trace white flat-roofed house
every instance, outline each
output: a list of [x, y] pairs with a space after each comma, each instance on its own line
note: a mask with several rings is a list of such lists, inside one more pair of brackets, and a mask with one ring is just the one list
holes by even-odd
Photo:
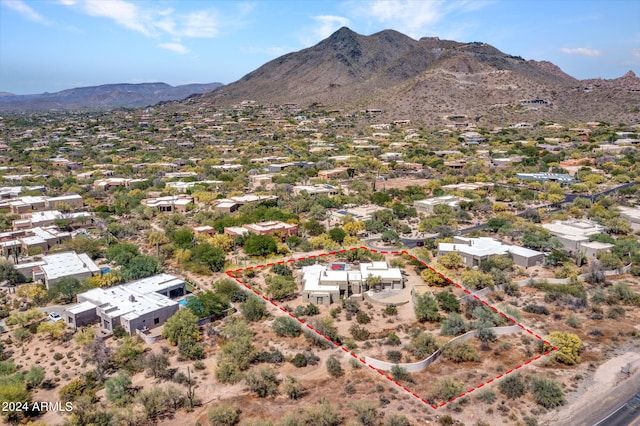
[[192, 196], [184, 194], [180, 194], [178, 195], [144, 199], [139, 202], [146, 207], [156, 208], [162, 212], [186, 212], [189, 205], [192, 205], [194, 200]]
[[184, 281], [174, 276], [167, 274], [159, 274], [126, 284], [108, 288], [96, 288], [77, 295], [78, 303], [67, 307], [62, 316], [67, 325], [75, 328], [99, 321], [102, 329], [107, 332], [113, 332], [114, 328], [120, 325], [131, 335], [135, 334], [137, 330], [151, 329], [160, 326], [179, 309], [179, 304], [173, 299], [185, 295], [186, 289]]
[[610, 244], [594, 242], [589, 241], [591, 235], [601, 233], [606, 231], [605, 227], [587, 219], [572, 219], [564, 221], [557, 220], [541, 225], [559, 240], [565, 250], [571, 254], [581, 253], [590, 258], [596, 257], [598, 253], [608, 250], [614, 246]]
[[329, 265], [312, 265], [303, 267], [301, 280], [303, 288], [302, 295], [303, 301], [318, 304], [329, 305], [340, 300], [340, 296], [349, 297], [361, 297], [362, 293], [368, 290], [368, 277], [375, 277], [380, 278], [382, 288], [389, 289], [404, 289], [404, 278], [401, 271], [397, 268], [389, 268], [386, 262], [361, 263], [358, 269], [352, 269], [351, 265], [340, 263], [336, 263]]
[[441, 196], [434, 198], [414, 201], [414, 206], [418, 213], [433, 214], [435, 206], [440, 205], [446, 205], [450, 207], [455, 210], [460, 209], [460, 203], [465, 202], [471, 202], [471, 200], [462, 197], [454, 196]]
[[313, 185], [297, 185], [293, 187], [293, 191], [294, 195], [298, 195], [305, 191], [307, 193], [311, 196], [318, 195], [322, 195], [333, 196], [338, 194], [340, 190], [339, 188], [332, 185], [326, 184], [315, 184]]
[[32, 275], [34, 281], [42, 280], [49, 290], [51, 284], [55, 283], [65, 278], [75, 278], [81, 281], [86, 280], [92, 276], [100, 274], [100, 268], [85, 254], [78, 254], [72, 251], [47, 255], [42, 257], [42, 264], [33, 268]]
[[53, 225], [56, 220], [64, 220], [69, 221], [69, 225], [83, 224], [91, 222], [93, 218], [92, 214], [88, 212], [65, 213], [55, 210], [47, 210], [45, 211], [21, 214], [21, 219], [13, 220], [13, 226], [14, 230], [22, 230], [40, 227], [47, 227]]
[[369, 263], [360, 263], [360, 273], [364, 285], [368, 277], [380, 278], [382, 287], [387, 289], [398, 290], [404, 288], [404, 279], [399, 268], [389, 268], [386, 262], [373, 262]]
[[620, 216], [624, 219], [628, 221], [632, 229], [636, 230], [640, 230], [640, 207], [633, 207], [619, 206], [617, 207], [620, 212]]
[[544, 253], [522, 247], [513, 245], [508, 245], [489, 237], [472, 238], [460, 237], [456, 236], [453, 243], [438, 243], [438, 256], [452, 252], [458, 253], [462, 258], [465, 266], [470, 267], [478, 266], [485, 260], [494, 255], [503, 256], [510, 256], [516, 265], [526, 268], [544, 263]]

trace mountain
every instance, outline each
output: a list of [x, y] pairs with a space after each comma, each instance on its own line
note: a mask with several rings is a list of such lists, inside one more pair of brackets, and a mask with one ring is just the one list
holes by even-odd
[[428, 123], [441, 124], [444, 116], [492, 117], [496, 122], [521, 121], [537, 122], [546, 120], [583, 121], [599, 120], [620, 122], [638, 120], [637, 112], [640, 107], [640, 80], [631, 72], [616, 80], [576, 80], [551, 62], [528, 60], [504, 53], [485, 43], [478, 42], [464, 43], [431, 37], [416, 40], [391, 29], [366, 36], [358, 34], [347, 28], [342, 28], [313, 47], [282, 56], [267, 63], [235, 82], [199, 97], [202, 102], [223, 106], [229, 106], [245, 100], [276, 104], [293, 103], [303, 108], [315, 103], [321, 103], [328, 107], [348, 110], [381, 109], [384, 117], [418, 119]]
[[218, 88], [223, 85], [219, 83], [179, 85], [174, 87], [165, 83], [143, 83], [141, 84], [113, 84], [69, 89], [54, 93], [48, 93], [29, 95], [15, 95], [4, 92], [0, 95], [0, 111], [37, 111], [50, 110], [73, 111], [84, 110], [88, 111], [105, 110], [123, 107], [131, 108], [152, 105], [165, 101], [182, 100], [193, 94], [201, 94]]

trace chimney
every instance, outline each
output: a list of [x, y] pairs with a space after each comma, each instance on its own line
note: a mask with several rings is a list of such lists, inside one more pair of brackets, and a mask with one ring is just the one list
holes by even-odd
[[136, 300], [134, 295], [130, 295], [129, 297], [129, 301], [131, 302], [135, 302]]

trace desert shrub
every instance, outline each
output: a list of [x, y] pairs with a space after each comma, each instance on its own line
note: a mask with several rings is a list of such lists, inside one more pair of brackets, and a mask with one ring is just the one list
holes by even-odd
[[370, 333], [366, 328], [358, 326], [357, 324], [353, 324], [350, 328], [350, 332], [355, 340], [362, 341], [364, 341], [368, 339], [370, 335]]
[[402, 352], [394, 350], [393, 350], [386, 352], [387, 358], [390, 362], [397, 363], [402, 359]]
[[568, 325], [573, 328], [580, 328], [581, 325], [580, 322], [579, 318], [575, 315], [573, 314], [569, 314], [566, 320], [567, 325]]
[[390, 305], [386, 307], [385, 307], [384, 311], [383, 311], [385, 315], [397, 315], [398, 311], [397, 312], [397, 307], [394, 305]]
[[613, 319], [617, 319], [624, 318], [625, 314], [625, 310], [623, 307], [617, 306], [612, 306], [607, 313], [607, 318]]
[[307, 359], [304, 354], [300, 353], [298, 353], [292, 358], [291, 362], [295, 367], [299, 368], [306, 367], [307, 365]]
[[385, 419], [384, 426], [410, 426], [411, 424], [407, 418], [406, 417], [406, 416], [394, 413], [387, 416], [385, 416]]
[[239, 305], [239, 308], [242, 314], [247, 320], [255, 322], [262, 320], [267, 314], [266, 305], [264, 301], [256, 296], [250, 295], [244, 302]]
[[525, 306], [524, 305], [523, 310], [526, 312], [542, 315], [549, 315], [549, 311], [547, 307], [541, 305], [529, 304]]
[[521, 375], [517, 374], [511, 374], [504, 378], [499, 382], [499, 388], [502, 393], [510, 399], [514, 399], [518, 398], [522, 396], [526, 393], [526, 386], [523, 379]]
[[343, 369], [339, 360], [334, 356], [331, 356], [327, 358], [326, 363], [327, 373], [328, 371], [329, 375], [336, 378], [342, 376], [344, 373]]
[[566, 402], [563, 391], [559, 383], [552, 379], [541, 376], [532, 376], [530, 382], [531, 391], [536, 402], [537, 403], [548, 409], [554, 408], [564, 404]]
[[455, 336], [459, 334], [462, 334], [467, 331], [467, 325], [461, 315], [456, 313], [451, 313], [442, 323], [440, 335]]
[[241, 410], [236, 408], [228, 404], [223, 403], [216, 405], [212, 406], [208, 411], [207, 416], [210, 426], [234, 426], [239, 422]]
[[297, 379], [289, 375], [284, 378], [283, 384], [283, 388], [284, 392], [290, 399], [295, 400], [299, 399], [304, 396], [305, 389], [301, 382]]
[[254, 359], [254, 362], [263, 363], [281, 364], [281, 363], [285, 362], [285, 358], [283, 354], [278, 350], [273, 351], [262, 351], [257, 354]]
[[443, 377], [435, 382], [433, 386], [432, 395], [435, 399], [443, 400], [447, 401], [458, 396], [462, 392], [464, 388], [463, 383], [451, 377]]
[[379, 402], [365, 399], [354, 401], [348, 404], [349, 408], [355, 411], [355, 417], [359, 424], [363, 426], [374, 426], [378, 424], [380, 418], [380, 414], [378, 411], [379, 406], [380, 406]]
[[414, 311], [416, 318], [419, 322], [435, 322], [440, 321], [440, 317], [438, 307], [436, 300], [427, 294], [423, 294], [416, 297], [414, 305]]
[[321, 359], [310, 350], [305, 350], [303, 353], [307, 361], [308, 366], [309, 365], [317, 365], [320, 360]]
[[371, 319], [369, 315], [365, 312], [361, 311], [356, 316], [356, 321], [360, 324], [367, 324], [371, 322]]
[[258, 397], [263, 398], [274, 395], [276, 394], [280, 381], [277, 376], [277, 372], [268, 366], [264, 368], [251, 370], [246, 374], [245, 381], [251, 391], [255, 392]]
[[576, 334], [554, 331], [549, 336], [549, 341], [558, 347], [558, 351], [555, 351], [553, 355], [554, 359], [559, 362], [568, 365], [578, 364], [581, 362], [580, 355], [583, 349], [582, 341], [580, 339]]
[[394, 333], [392, 332], [387, 335], [386, 341], [385, 339], [384, 343], [385, 345], [396, 346], [400, 345], [401, 341], [399, 337]]
[[309, 303], [304, 309], [304, 315], [309, 316], [311, 316], [318, 315], [320, 312], [318, 307], [312, 303]]
[[397, 381], [411, 381], [411, 377], [407, 371], [407, 370], [400, 366], [396, 364], [390, 370], [393, 378]]
[[281, 337], [288, 336], [292, 337], [296, 337], [300, 335], [302, 331], [301, 328], [300, 323], [296, 320], [290, 317], [286, 317], [282, 316], [275, 319], [272, 325], [272, 328], [277, 335]]
[[436, 294], [436, 299], [440, 308], [444, 311], [449, 312], [459, 312], [460, 308], [460, 303], [457, 297], [451, 292], [444, 291]]
[[478, 399], [488, 404], [491, 404], [496, 401], [496, 395], [493, 389], [484, 389], [476, 394], [477, 399]]
[[481, 361], [479, 355], [473, 346], [468, 342], [465, 341], [461, 342], [454, 342], [450, 344], [445, 345], [441, 350], [442, 356], [454, 362], [458, 363], [472, 361], [477, 362]]
[[424, 332], [420, 332], [417, 336], [413, 338], [411, 342], [407, 348], [415, 358], [419, 359], [424, 359], [434, 353], [438, 348], [435, 337], [430, 334]]

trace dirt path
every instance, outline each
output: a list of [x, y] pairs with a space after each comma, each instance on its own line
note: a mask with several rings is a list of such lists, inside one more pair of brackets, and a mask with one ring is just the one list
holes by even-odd
[[[607, 361], [598, 367], [593, 376], [583, 383], [573, 397], [569, 398], [566, 405], [560, 410], [551, 412], [540, 418], [540, 425], [595, 424], [606, 412], [616, 404], [624, 401], [640, 390], [640, 348], [628, 346], [626, 352]], [[627, 377], [621, 373], [621, 367], [631, 364], [631, 376]]]

